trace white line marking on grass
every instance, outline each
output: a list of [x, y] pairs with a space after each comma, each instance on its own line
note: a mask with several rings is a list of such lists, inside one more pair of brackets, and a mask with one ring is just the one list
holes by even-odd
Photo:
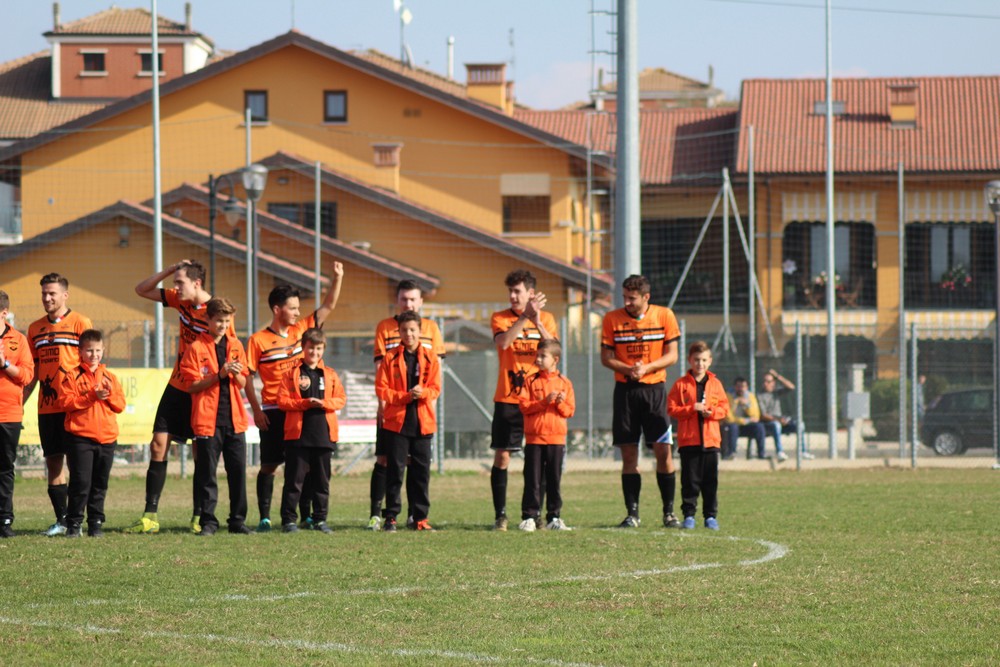
[[290, 640], [276, 639], [262, 640], [214, 634], [191, 634], [163, 631], [135, 631], [127, 629], [97, 626], [92, 624], [75, 625], [36, 620], [30, 620], [0, 617], [0, 624], [28, 626], [34, 628], [46, 628], [103, 635], [123, 635], [153, 639], [168, 639], [192, 642], [196, 641], [221, 643], [268, 648], [290, 648], [335, 653], [401, 657], [427, 657], [477, 663], [500, 664], [515, 662], [562, 667], [601, 667], [597, 664], [570, 662], [554, 659], [544, 659], [521, 656], [510, 658], [475, 653], [428, 649], [377, 649], [334, 642], [319, 642], [304, 640]]

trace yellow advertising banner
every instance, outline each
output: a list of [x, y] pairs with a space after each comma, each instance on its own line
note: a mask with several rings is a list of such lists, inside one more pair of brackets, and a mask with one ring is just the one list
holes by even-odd
[[[120, 380], [126, 400], [126, 408], [117, 418], [120, 431], [118, 443], [125, 445], [136, 445], [147, 444], [151, 438], [153, 422], [158, 404], [163, 391], [169, 380], [172, 369], [122, 368], [112, 368], [111, 370]], [[37, 388], [25, 406], [23, 429], [20, 440], [21, 445], [40, 445], [36, 404]]]

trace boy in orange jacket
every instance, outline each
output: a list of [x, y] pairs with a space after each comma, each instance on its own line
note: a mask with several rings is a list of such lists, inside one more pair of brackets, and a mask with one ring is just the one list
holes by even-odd
[[428, 521], [431, 439], [436, 430], [435, 402], [441, 391], [440, 365], [437, 355], [421, 345], [420, 334], [422, 321], [420, 315], [412, 310], [400, 314], [397, 318], [401, 344], [385, 354], [376, 376], [376, 394], [384, 406], [382, 426], [387, 433], [387, 481], [385, 519], [382, 530], [388, 532], [396, 531], [396, 518], [402, 508], [400, 494], [408, 456], [410, 461], [408, 474], [412, 476], [412, 484], [407, 484], [408, 492], [414, 497], [408, 497], [416, 530], [433, 530]]
[[22, 427], [24, 390], [34, 379], [35, 370], [27, 338], [8, 323], [7, 319], [10, 303], [8, 294], [0, 289], [0, 539], [15, 536], [12, 527], [14, 519], [13, 505], [14, 473], [18, 445]]
[[64, 427], [67, 434], [66, 450], [70, 473], [66, 519], [66, 538], [80, 537], [85, 507], [87, 512], [88, 535], [92, 537], [103, 537], [102, 525], [105, 521], [104, 506], [119, 431], [116, 416], [124, 410], [126, 403], [122, 387], [117, 377], [101, 363], [104, 351], [102, 331], [88, 328], [79, 335], [80, 365], [63, 373], [58, 402], [59, 409], [65, 413]]
[[282, 376], [277, 396], [277, 406], [285, 413], [284, 428], [285, 475], [281, 506], [282, 528], [284, 532], [297, 532], [296, 515], [307, 474], [310, 478], [312, 502], [311, 528], [326, 533], [333, 532], [327, 523], [332, 453], [336, 448], [339, 435], [336, 411], [346, 405], [346, 392], [337, 373], [322, 363], [326, 340], [321, 329], [311, 327], [302, 334], [302, 360]]
[[230, 331], [235, 307], [225, 298], [214, 298], [206, 303], [208, 330], [189, 344], [180, 362], [179, 369], [183, 384], [192, 398], [191, 424], [196, 444], [195, 486], [201, 509], [201, 536], [212, 536], [218, 531], [219, 523], [214, 513], [218, 498], [217, 469], [220, 453], [224, 459], [230, 498], [229, 533], [250, 534], [250, 530], [245, 524], [247, 509], [246, 478], [246, 434], [248, 419], [241, 395], [248, 373], [246, 354], [241, 343]]
[[719, 421], [725, 418], [729, 410], [728, 398], [720, 380], [708, 370], [712, 362], [711, 349], [705, 341], [697, 341], [688, 348], [689, 371], [675, 382], [667, 398], [667, 413], [678, 422], [677, 439], [682, 465], [682, 510], [684, 517], [682, 529], [695, 529], [695, 517], [699, 494], [703, 499], [704, 526], [718, 531], [717, 508], [718, 469], [721, 440]]
[[[550, 530], [573, 530], [560, 519], [562, 504], [560, 485], [567, 433], [567, 420], [575, 413], [575, 398], [572, 383], [557, 370], [562, 351], [560, 343], [555, 339], [545, 339], [538, 343], [535, 361], [539, 371], [527, 377], [524, 394], [519, 399], [519, 405], [524, 417], [525, 442], [524, 459], [524, 492], [522, 502], [522, 519], [518, 529], [530, 532], [543, 525]], [[542, 479], [544, 475], [547, 503], [546, 524], [540, 524]]]

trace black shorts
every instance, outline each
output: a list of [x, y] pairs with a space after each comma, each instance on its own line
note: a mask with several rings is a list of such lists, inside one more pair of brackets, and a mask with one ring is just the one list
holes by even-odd
[[191, 424], [191, 418], [192, 406], [191, 395], [168, 384], [159, 402], [154, 420], [153, 433], [168, 433], [174, 441], [183, 442], [193, 439], [193, 432]]
[[38, 414], [38, 430], [44, 457], [67, 455], [67, 447], [68, 435], [65, 429], [65, 413]]
[[496, 402], [494, 406], [494, 413], [492, 423], [492, 434], [491, 449], [509, 451], [521, 451], [524, 435], [524, 420], [518, 404]]
[[665, 383], [650, 384], [617, 382], [615, 386], [613, 398], [613, 442], [615, 446], [637, 444], [641, 433], [645, 436], [646, 447], [651, 448], [665, 434], [669, 426], [666, 410], [666, 390]]
[[388, 456], [388, 446], [394, 433], [387, 431], [380, 425], [376, 429], [375, 452], [375, 456]]
[[260, 443], [260, 463], [266, 465], [279, 465], [284, 463], [285, 459], [284, 437], [285, 417], [285, 412], [279, 409], [272, 409], [263, 411], [268, 419], [268, 429], [259, 431]]

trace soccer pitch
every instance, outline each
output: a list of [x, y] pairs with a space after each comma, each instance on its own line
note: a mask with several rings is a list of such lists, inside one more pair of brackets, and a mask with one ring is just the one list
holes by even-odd
[[[651, 474], [644, 474], [643, 527], [629, 532], [610, 528], [623, 517], [618, 473], [573, 473], [572, 464], [564, 479], [564, 519], [578, 530], [567, 533], [493, 533], [488, 476], [465, 472], [431, 478], [433, 533], [374, 534], [361, 529], [367, 517], [368, 477], [334, 478], [331, 499], [332, 535], [313, 533], [196, 537], [187, 532], [192, 482], [170, 478], [161, 507], [162, 533], [150, 537], [119, 534], [142, 507], [143, 479], [112, 479], [108, 499], [108, 534], [103, 540], [46, 538], [36, 534], [52, 521], [43, 481], [18, 480], [15, 492], [17, 538], [0, 541], [0, 576], [4, 599], [0, 616], [0, 662], [7, 664], [332, 664], [371, 665], [477, 664], [544, 665], [732, 664], [996, 664], [1000, 659], [1000, 473], [988, 470], [831, 470], [801, 473], [723, 473], [720, 485], [720, 531], [680, 531], [661, 528], [658, 494]], [[514, 518], [522, 483], [512, 475], [509, 504]], [[218, 514], [224, 518], [229, 505], [224, 491]]]

